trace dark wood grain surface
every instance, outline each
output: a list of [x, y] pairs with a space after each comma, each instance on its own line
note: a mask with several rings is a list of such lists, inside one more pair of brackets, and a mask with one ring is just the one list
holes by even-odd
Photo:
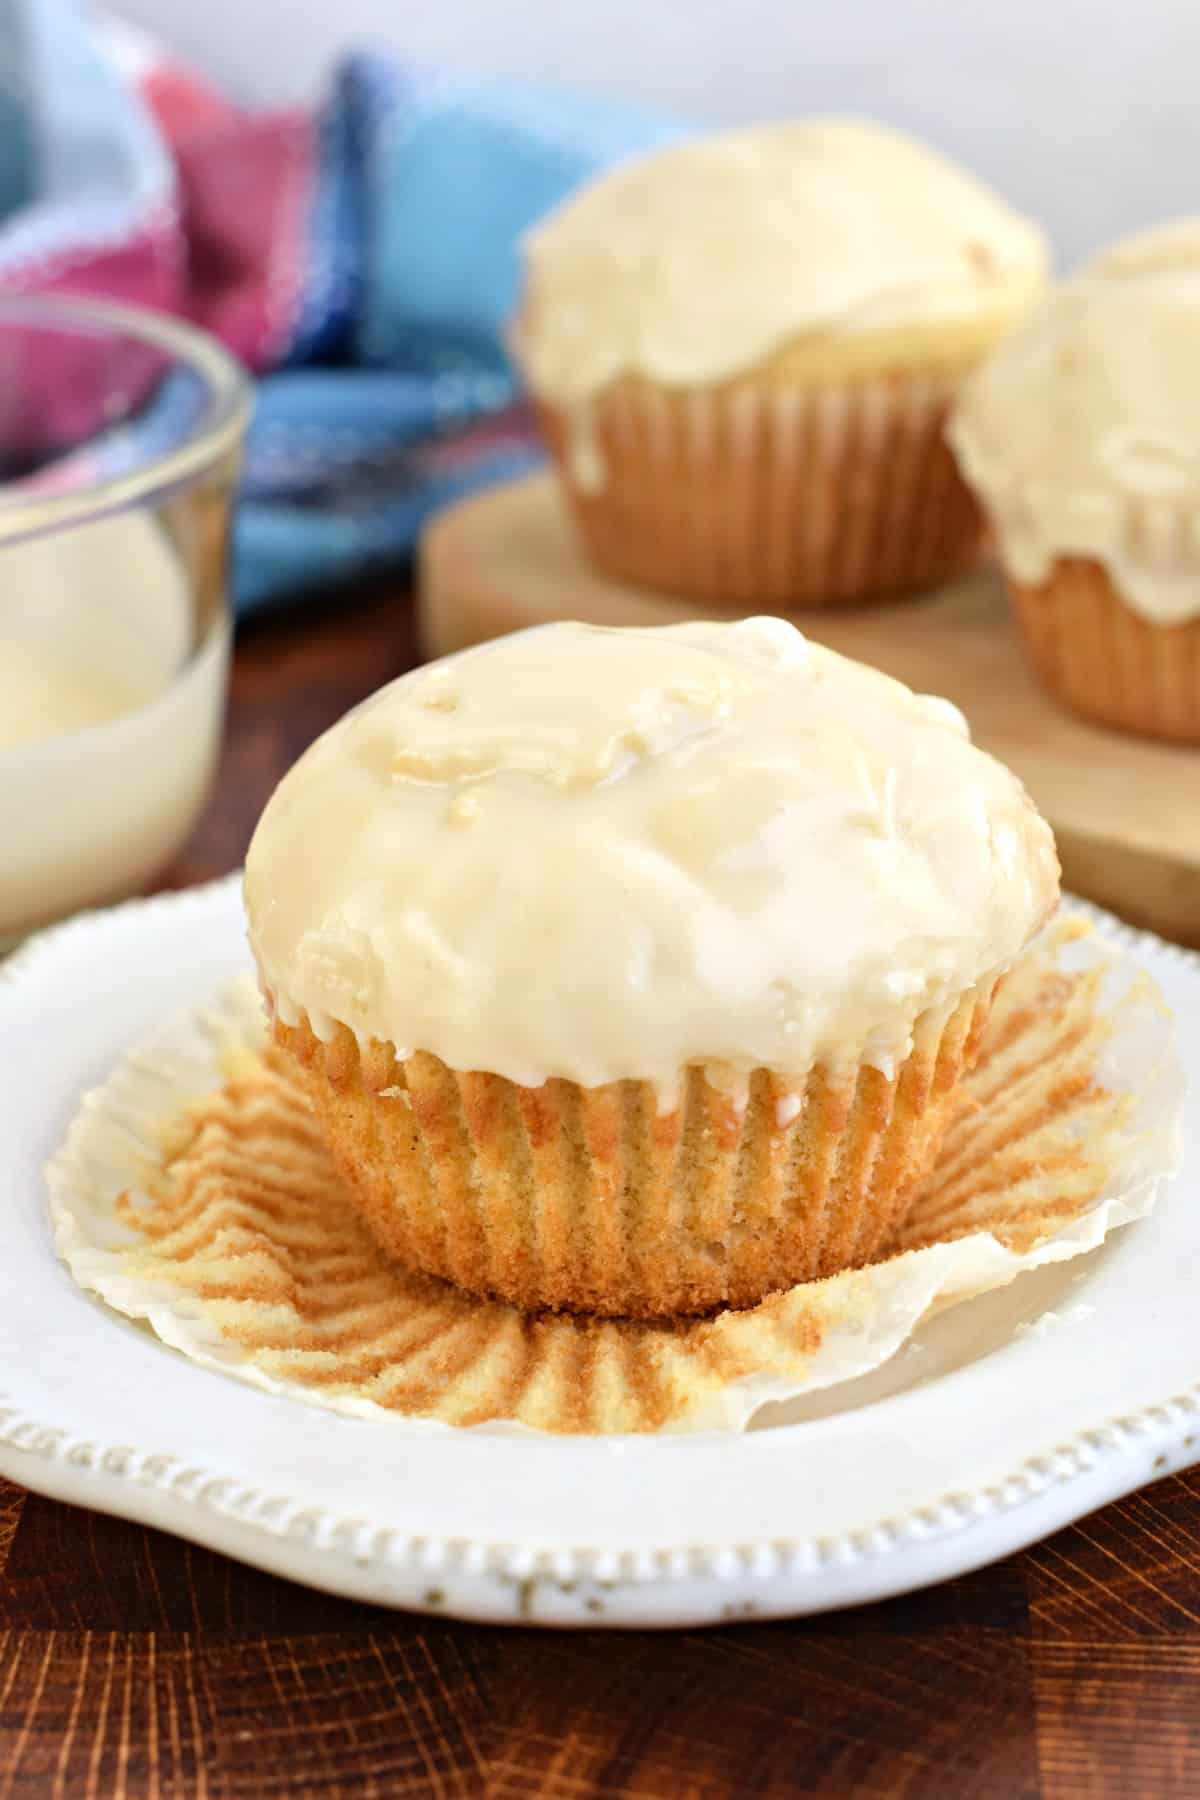
[[[816, 1620], [670, 1634], [547, 1634], [398, 1615], [308, 1591], [163, 1534], [42, 1499], [0, 1482], [0, 1800], [311, 1800], [392, 1800], [392, 1796], [551, 1797], [869, 1796], [1073, 1800], [1080, 1796], [1200, 1797], [1200, 1470], [1161, 1483], [994, 1567], [915, 1596]], [[168, 884], [204, 880], [237, 866], [258, 812], [279, 775], [318, 731], [415, 656], [410, 614], [404, 602], [385, 596], [279, 619], [245, 632], [237, 654], [227, 746], [215, 798]]]

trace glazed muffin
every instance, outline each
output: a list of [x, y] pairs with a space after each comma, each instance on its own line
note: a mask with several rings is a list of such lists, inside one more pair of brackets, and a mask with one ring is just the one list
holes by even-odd
[[836, 120], [755, 128], [677, 146], [621, 166], [583, 189], [526, 236], [524, 300], [512, 335], [586, 548], [608, 573], [724, 607], [834, 605], [926, 587], [970, 565], [980, 545], [981, 517], [942, 438], [947, 409], [962, 378], [1034, 304], [1045, 284], [1046, 254], [1042, 234], [982, 185], [908, 137], [874, 124]]
[[284, 779], [266, 808], [247, 856], [245, 893], [250, 935], [278, 1041], [302, 1064], [329, 1143], [377, 1240], [402, 1264], [529, 1308], [662, 1317], [755, 1303], [767, 1293], [871, 1259], [886, 1249], [936, 1148], [956, 1079], [972, 1063], [995, 984], [1055, 903], [1058, 870], [1051, 835], [1014, 776], [970, 744], [961, 714], [807, 641], [781, 620], [632, 630], [552, 624], [463, 653], [387, 686], [320, 739]]
[[1200, 742], [1200, 221], [1184, 221], [1135, 237], [1107, 251], [1056, 292], [966, 385], [950, 434], [964, 471], [992, 516], [1020, 628], [1039, 678], [1059, 700], [1085, 716], [1125, 730], [1186, 742]]

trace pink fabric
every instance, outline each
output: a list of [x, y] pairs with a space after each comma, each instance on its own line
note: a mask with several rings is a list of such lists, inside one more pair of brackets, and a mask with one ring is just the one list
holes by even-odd
[[94, 295], [184, 314], [219, 336], [255, 373], [276, 365], [286, 356], [301, 296], [305, 238], [316, 174], [314, 121], [298, 109], [248, 116], [177, 65], [152, 60], [137, 71], [137, 85], [161, 133], [171, 160], [169, 181], [116, 241], [98, 241], [82, 216], [77, 232], [38, 255], [0, 265], [0, 287], [9, 292], [54, 292]]
[[312, 202], [313, 137], [310, 119], [296, 111], [248, 118], [227, 109], [224, 118], [206, 119], [181, 131], [173, 143], [178, 184], [179, 218], [188, 253], [184, 310], [198, 323], [216, 334], [255, 371], [280, 362], [291, 339], [303, 276], [302, 259], [305, 225]]
[[186, 290], [185, 248], [180, 235], [178, 213], [172, 198], [147, 211], [127, 237], [116, 243], [79, 240], [5, 267], [0, 284], [7, 293], [55, 292], [91, 295], [173, 311], [179, 310]]

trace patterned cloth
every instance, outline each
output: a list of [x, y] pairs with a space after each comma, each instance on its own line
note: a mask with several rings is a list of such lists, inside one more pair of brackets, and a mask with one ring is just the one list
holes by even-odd
[[453, 496], [528, 468], [540, 455], [502, 339], [518, 288], [517, 237], [578, 182], [622, 155], [678, 135], [677, 125], [614, 106], [526, 87], [397, 68], [369, 55], [346, 59], [317, 109], [245, 113], [124, 26], [87, 24], [75, 0], [0, 0], [0, 290], [99, 294], [182, 313], [217, 334], [260, 379], [234, 536], [234, 596], [244, 612], [405, 559], [426, 516]]

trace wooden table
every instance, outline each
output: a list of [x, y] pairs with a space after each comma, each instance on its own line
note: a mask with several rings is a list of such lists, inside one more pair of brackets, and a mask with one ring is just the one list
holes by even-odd
[[[583, 1800], [588, 1795], [691, 1797], [801, 1794], [1064, 1800], [1069, 1796], [1200, 1797], [1200, 1470], [1112, 1506], [1028, 1552], [928, 1592], [832, 1617], [676, 1634], [551, 1634], [397, 1615], [313, 1593], [156, 1532], [38, 1498], [0, 1482], [0, 1798], [112, 1797], [116, 1800], [387, 1800], [404, 1795]], [[181, 886], [234, 868], [275, 779], [318, 731], [414, 656], [408, 607], [385, 597], [280, 620], [246, 631], [237, 656], [228, 742], [215, 801], [169, 880]]]

